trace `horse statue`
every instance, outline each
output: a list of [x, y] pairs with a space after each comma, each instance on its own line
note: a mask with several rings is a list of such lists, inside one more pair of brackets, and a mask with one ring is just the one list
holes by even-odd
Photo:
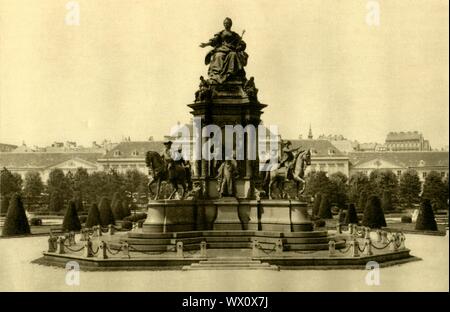
[[[265, 182], [267, 188], [267, 192], [269, 199], [272, 199], [272, 190], [274, 183], [280, 192], [282, 198], [286, 198], [286, 194], [284, 190], [284, 182], [291, 180], [296, 183], [296, 197], [304, 192], [306, 184], [304, 177], [305, 171], [307, 166], [311, 165], [311, 153], [309, 149], [305, 151], [299, 151], [294, 153], [294, 159], [290, 165], [279, 168], [277, 166], [270, 171], [266, 173]], [[300, 190], [300, 185], [302, 185], [302, 189]]]
[[156, 183], [157, 187], [156, 192], [154, 199], [155, 200], [159, 199], [160, 192], [161, 182], [166, 181], [170, 183], [173, 187], [173, 191], [170, 195], [168, 199], [172, 199], [178, 191], [178, 186], [181, 185], [182, 189], [182, 193], [180, 197], [183, 198], [189, 188], [190, 184], [190, 172], [189, 168], [185, 167], [178, 163], [174, 162], [170, 165], [168, 170], [166, 163], [163, 158], [159, 153], [152, 151], [148, 151], [146, 154], [146, 164], [149, 169], [150, 180], [147, 186], [150, 194], [152, 193], [151, 186]]

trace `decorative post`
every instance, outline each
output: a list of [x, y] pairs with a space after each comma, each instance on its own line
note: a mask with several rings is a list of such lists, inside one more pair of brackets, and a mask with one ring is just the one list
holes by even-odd
[[100, 259], [106, 259], [108, 258], [107, 253], [107, 246], [106, 242], [102, 241], [101, 241], [99, 246], [100, 250], [99, 255]]
[[353, 225], [354, 224], [350, 223], [348, 225], [348, 230], [350, 235], [353, 235], [354, 231]]
[[377, 236], [377, 242], [380, 243], [382, 242], [382, 235], [381, 230], [378, 229], [376, 232]]
[[405, 242], [406, 239], [403, 233], [400, 233], [400, 237], [399, 238], [400, 242], [400, 246], [399, 249], [406, 249]]
[[65, 238], [63, 237], [58, 237], [57, 242], [57, 250], [58, 248], [57, 253], [60, 254], [65, 254], [65, 250], [64, 246]]
[[329, 246], [329, 255], [330, 257], [335, 256], [335, 242], [334, 240], [330, 240], [328, 244]]
[[93, 257], [92, 242], [89, 237], [88, 238], [85, 243], [84, 250], [84, 256], [90, 258], [88, 257]]
[[282, 254], [283, 252], [283, 244], [282, 239], [278, 239], [276, 243], [276, 254]]
[[365, 227], [365, 231], [364, 236], [365, 239], [369, 239], [370, 237], [371, 229], [369, 227]]
[[75, 235], [75, 234], [72, 230], [69, 234], [69, 240], [70, 240], [69, 244], [71, 245], [75, 245], [76, 244]]
[[114, 235], [115, 231], [114, 225], [113, 224], [109, 224], [108, 227], [108, 234], [110, 235]]
[[397, 233], [392, 233], [391, 235], [390, 246], [390, 250], [393, 251], [397, 251], [398, 249], [397, 245], [398, 243], [398, 237]]
[[386, 231], [382, 231], [382, 241], [380, 241], [384, 244], [385, 244], [389, 243], [388, 234]]
[[48, 252], [56, 252], [57, 248], [57, 238], [53, 236], [50, 236], [48, 239]]
[[373, 255], [372, 250], [371, 240], [370, 237], [369, 238], [365, 238], [364, 243], [364, 250], [363, 254], [366, 256], [368, 256]]
[[351, 256], [354, 257], [359, 257], [359, 248], [358, 250], [359, 246], [358, 241], [355, 239], [353, 239], [350, 243], [351, 249], [350, 247], [351, 251]]
[[336, 228], [337, 234], [341, 234], [342, 232], [342, 227], [341, 223], [337, 223]]
[[183, 242], [179, 241], [176, 243], [176, 247], [177, 257], [183, 258], [184, 257], [183, 250]]
[[132, 222], [132, 231], [135, 232], [137, 228], [137, 222]]
[[202, 241], [200, 244], [200, 253], [201, 257], [207, 257], [207, 250], [206, 252], [207, 245], [206, 241]]
[[102, 236], [102, 232], [101, 225], [97, 225], [99, 226], [96, 226], [96, 229], [97, 237], [101, 237]]
[[122, 245], [122, 254], [124, 258], [130, 258], [129, 251], [129, 244], [125, 241]]
[[252, 256], [255, 257], [259, 257], [259, 244], [257, 240], [253, 240], [252, 245]]

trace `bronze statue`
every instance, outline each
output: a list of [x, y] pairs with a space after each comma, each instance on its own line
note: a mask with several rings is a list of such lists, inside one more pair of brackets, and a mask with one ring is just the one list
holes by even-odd
[[201, 43], [200, 47], [210, 46], [214, 48], [206, 55], [205, 64], [209, 65], [208, 74], [210, 80], [220, 84], [231, 78], [235, 78], [241, 80], [245, 80], [245, 73], [244, 68], [247, 64], [248, 55], [245, 51], [246, 45], [241, 36], [235, 32], [231, 30], [232, 24], [232, 20], [227, 17], [223, 23], [225, 29], [214, 35], [214, 37], [205, 43]]
[[[297, 197], [304, 192], [306, 184], [304, 178], [305, 171], [307, 166], [311, 165], [311, 154], [309, 149], [305, 151], [295, 151], [293, 154], [293, 160], [290, 162], [284, 162], [284, 165], [267, 172], [264, 181], [266, 186], [269, 199], [272, 199], [272, 186], [276, 184], [281, 194], [281, 198], [285, 198], [286, 194], [284, 191], [284, 183], [288, 180], [293, 180], [296, 184], [296, 197]], [[300, 191], [300, 184], [302, 185], [302, 189]], [[288, 176], [288, 171], [292, 173]]]
[[218, 170], [217, 181], [217, 187], [220, 197], [227, 196], [236, 196], [236, 181], [238, 174], [237, 164], [235, 160], [225, 160], [220, 166]]
[[157, 185], [156, 193], [154, 198], [155, 200], [159, 199], [161, 182], [166, 181], [172, 184], [173, 190], [168, 199], [172, 199], [178, 190], [178, 185], [181, 185], [183, 191], [180, 197], [183, 198], [187, 190], [189, 190], [191, 184], [190, 179], [191, 173], [189, 167], [183, 166], [180, 160], [173, 161], [173, 159], [167, 160], [167, 156], [170, 151], [166, 144], [166, 148], [164, 151], [163, 156], [156, 152], [152, 151], [147, 152], [145, 161], [149, 171], [150, 180], [148, 184], [148, 188], [149, 192], [152, 192], [151, 187], [155, 182]]
[[257, 96], [258, 90], [255, 85], [254, 78], [255, 77], [252, 77], [245, 83], [243, 88], [250, 100], [257, 101]]
[[201, 101], [205, 100], [209, 98], [211, 94], [211, 90], [209, 85], [207, 81], [205, 80], [203, 76], [200, 77], [200, 82], [199, 89], [196, 91], [195, 96], [195, 101]]

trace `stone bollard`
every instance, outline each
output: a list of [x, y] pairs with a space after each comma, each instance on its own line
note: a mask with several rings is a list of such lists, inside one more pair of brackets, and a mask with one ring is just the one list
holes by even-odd
[[98, 225], [96, 228], [96, 233], [97, 235], [95, 236], [100, 237], [102, 236], [102, 230], [101, 225]]
[[65, 254], [65, 245], [64, 247], [65, 238], [63, 237], [58, 237], [57, 242], [57, 253], [60, 254]]
[[382, 242], [382, 235], [381, 230], [377, 229], [379, 230], [376, 230], [377, 238], [377, 242], [380, 243]]
[[328, 244], [329, 246], [329, 256], [331, 257], [335, 256], [335, 242], [334, 240], [330, 240]]
[[364, 243], [364, 249], [363, 253], [366, 257], [367, 256], [373, 255], [371, 241], [370, 236], [369, 238], [365, 238]]
[[89, 237], [88, 238], [85, 242], [84, 249], [84, 256], [90, 258], [88, 257], [93, 257], [92, 243]]
[[369, 227], [365, 227], [364, 238], [366, 239], [370, 239], [370, 237], [371, 229]]
[[57, 248], [57, 238], [53, 236], [50, 236], [48, 239], [48, 252], [56, 252]]
[[342, 227], [341, 223], [337, 223], [336, 228], [336, 230], [337, 234], [341, 234], [342, 232]]
[[406, 249], [405, 242], [406, 239], [403, 233], [400, 233], [399, 238], [400, 244], [399, 249]]
[[137, 229], [137, 223], [136, 222], [132, 222], [132, 231], [136, 231]]
[[348, 226], [348, 230], [350, 235], [353, 235], [354, 231], [353, 224], [349, 223]]
[[81, 234], [80, 241], [86, 241], [86, 234], [85, 236], [86, 228], [85, 230], [84, 228], [80, 230], [80, 236]]
[[353, 239], [350, 243], [351, 255], [353, 257], [359, 257], [359, 245], [357, 240]]
[[259, 257], [259, 244], [257, 240], [253, 240], [252, 245], [252, 256], [255, 257]]
[[108, 234], [110, 235], [114, 235], [115, 231], [115, 228], [113, 224], [109, 224], [108, 227]]
[[183, 242], [179, 241], [176, 244], [176, 249], [177, 257], [183, 258], [184, 257], [183, 250]]
[[278, 239], [276, 243], [275, 250], [276, 250], [276, 254], [282, 254], [283, 252], [283, 244], [282, 239]]
[[72, 231], [71, 230], [69, 237], [70, 241], [70, 245], [76, 245], [75, 233]]
[[385, 244], [389, 243], [388, 234], [388, 232], [384, 231], [383, 230], [381, 234], [382, 238], [381, 242], [384, 244]]
[[122, 254], [124, 258], [130, 258], [129, 249], [129, 244], [125, 241], [122, 245]]
[[397, 233], [392, 233], [391, 236], [391, 238], [389, 247], [390, 251], [397, 251], [398, 249], [398, 237]]
[[102, 241], [101, 240], [99, 247], [99, 258], [102, 259], [106, 259], [108, 258], [107, 253], [107, 246], [106, 242]]
[[206, 241], [202, 241], [200, 244], [200, 253], [201, 257], [207, 257], [207, 252], [206, 247], [207, 249], [207, 245]]

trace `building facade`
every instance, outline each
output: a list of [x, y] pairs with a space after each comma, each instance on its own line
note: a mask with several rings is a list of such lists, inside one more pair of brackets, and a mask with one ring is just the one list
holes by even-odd
[[411, 131], [407, 132], [390, 132], [387, 136], [385, 142], [386, 150], [391, 151], [430, 151], [431, 147], [429, 141], [424, 139], [423, 135], [417, 131]]

